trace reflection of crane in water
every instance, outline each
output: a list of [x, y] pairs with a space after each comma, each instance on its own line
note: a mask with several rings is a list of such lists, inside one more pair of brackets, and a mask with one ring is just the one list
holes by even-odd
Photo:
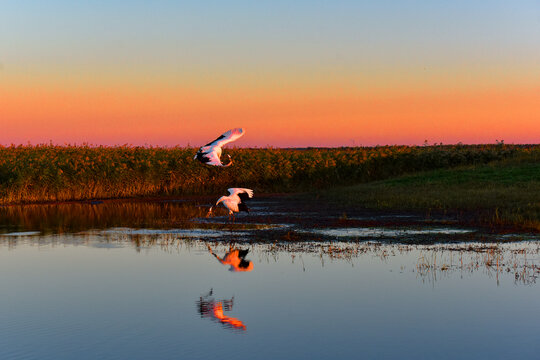
[[231, 311], [234, 303], [234, 297], [228, 300], [222, 300], [216, 301], [213, 297], [213, 292], [212, 288], [207, 295], [201, 296], [197, 304], [198, 311], [202, 318], [210, 318], [221, 323], [227, 328], [245, 331], [247, 327], [238, 319], [224, 315], [223, 311]]
[[250, 249], [241, 250], [236, 248], [230, 247], [228, 252], [221, 258], [213, 252], [209, 244], [208, 246], [209, 252], [221, 263], [225, 265], [230, 265], [229, 271], [240, 272], [247, 272], [252, 271], [254, 266], [253, 262], [245, 259]]

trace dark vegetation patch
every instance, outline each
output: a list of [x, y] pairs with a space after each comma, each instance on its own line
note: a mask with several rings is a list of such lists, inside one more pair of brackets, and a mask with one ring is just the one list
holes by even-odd
[[335, 207], [347, 209], [354, 205], [368, 209], [408, 211], [422, 214], [427, 218], [444, 216], [464, 224], [487, 226], [498, 232], [521, 230], [540, 231], [540, 158], [536, 156], [528, 159], [519, 158], [512, 162], [508, 159], [492, 162], [488, 164], [430, 171], [374, 182], [330, 189], [320, 195], [320, 201], [330, 203]]

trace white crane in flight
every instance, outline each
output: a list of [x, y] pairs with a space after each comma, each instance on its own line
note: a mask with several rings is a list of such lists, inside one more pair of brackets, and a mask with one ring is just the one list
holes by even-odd
[[227, 144], [236, 140], [244, 135], [245, 131], [241, 128], [236, 128], [226, 132], [220, 136], [215, 140], [201, 147], [198, 151], [194, 158], [200, 161], [201, 163], [214, 166], [228, 167], [233, 163], [229, 154], [229, 163], [223, 164], [220, 159], [222, 152], [222, 147]]

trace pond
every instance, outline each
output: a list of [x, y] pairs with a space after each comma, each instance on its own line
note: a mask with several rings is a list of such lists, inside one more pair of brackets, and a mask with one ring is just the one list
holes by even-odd
[[[326, 214], [339, 220], [310, 228], [300, 225], [293, 215], [284, 213], [281, 199], [264, 199], [254, 204], [269, 214], [238, 217], [236, 225], [227, 225], [225, 215], [205, 219], [205, 208], [199, 204], [179, 202], [151, 203], [73, 204], [0, 208], [0, 359], [199, 359], [245, 357], [257, 359], [371, 358], [384, 359], [479, 359], [536, 358], [539, 352], [540, 296], [540, 243], [534, 235], [512, 234], [482, 234], [480, 230], [429, 222], [423, 227], [412, 218], [408, 229], [402, 221], [387, 222], [387, 218], [375, 219], [343, 219], [342, 214]], [[369, 221], [372, 226], [355, 226], [354, 221]], [[470, 242], [458, 238], [475, 234]]]

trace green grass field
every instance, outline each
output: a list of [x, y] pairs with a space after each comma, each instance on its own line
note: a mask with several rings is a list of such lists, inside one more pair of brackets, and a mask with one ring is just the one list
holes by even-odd
[[372, 209], [410, 211], [421, 212], [429, 216], [433, 213], [455, 215], [461, 222], [486, 225], [496, 228], [518, 228], [524, 230], [540, 231], [540, 162], [537, 156], [530, 156], [492, 162], [486, 165], [466, 166], [450, 169], [443, 169], [416, 173], [374, 182], [330, 189], [322, 198], [338, 206], [359, 206]]

